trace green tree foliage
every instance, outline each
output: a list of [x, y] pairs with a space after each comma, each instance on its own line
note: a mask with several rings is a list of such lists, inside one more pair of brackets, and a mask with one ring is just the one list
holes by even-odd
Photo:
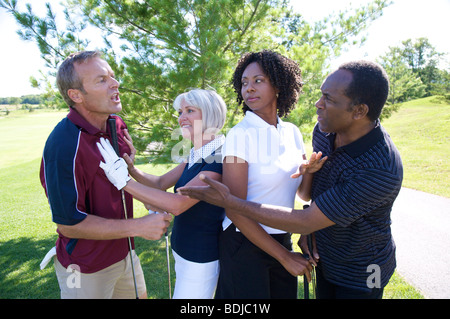
[[319, 87], [327, 71], [329, 60], [338, 55], [348, 46], [365, 40], [361, 35], [370, 22], [379, 17], [388, 4], [388, 0], [376, 0], [366, 6], [333, 14], [314, 24], [308, 23], [301, 14], [293, 12], [287, 0], [137, 0], [66, 0], [65, 27], [59, 27], [51, 7], [47, 5], [47, 15], [43, 18], [35, 17], [29, 4], [25, 13], [18, 10], [16, 0], [0, 0], [0, 5], [14, 15], [21, 27], [20, 33], [25, 40], [35, 41], [39, 46], [42, 56], [54, 70], [64, 57], [70, 52], [92, 47], [81, 35], [89, 26], [102, 33], [105, 44], [96, 43], [96, 48], [102, 50], [121, 84], [122, 115], [130, 126], [136, 146], [141, 151], [147, 149], [151, 157], [164, 161], [169, 160], [171, 147], [179, 142], [179, 138], [173, 133], [178, 124], [171, 104], [177, 95], [191, 88], [213, 88], [223, 97], [228, 107], [227, 127], [233, 126], [242, 116], [241, 108], [236, 105], [236, 99], [230, 83], [232, 73], [239, 58], [244, 52], [272, 49], [297, 61], [301, 67], [304, 84], [304, 93], [301, 97], [297, 109], [287, 118], [308, 133], [315, 113], [314, 103], [320, 95]]
[[44, 101], [45, 97], [42, 95], [23, 95], [25, 96], [17, 97], [0, 97], [0, 104], [7, 104], [11, 105], [26, 104], [37, 105], [42, 104], [46, 101]]
[[381, 57], [379, 62], [385, 69], [389, 76], [390, 84], [390, 90], [388, 100], [389, 104], [394, 104], [409, 100], [409, 99], [423, 97], [425, 93], [425, 86], [420, 79], [408, 66], [405, 62], [402, 50], [397, 47], [390, 47], [388, 53]]
[[[439, 64], [445, 53], [437, 52], [436, 50], [427, 38], [419, 38], [414, 41], [410, 39], [402, 42], [405, 58], [409, 66], [416, 75], [419, 76], [422, 81], [426, 86], [426, 96], [430, 96], [434, 94], [438, 94], [449, 93], [448, 71], [443, 70], [439, 70]], [[444, 91], [446, 87], [447, 92], [442, 92]]]
[[391, 103], [397, 103], [406, 101], [417, 98], [434, 95], [445, 95], [450, 93], [449, 71], [440, 69], [439, 66], [444, 54], [436, 51], [427, 38], [420, 38], [415, 40], [410, 39], [403, 41], [401, 47], [390, 47], [388, 52], [379, 59], [380, 64], [385, 68], [390, 78], [391, 86], [389, 101]]

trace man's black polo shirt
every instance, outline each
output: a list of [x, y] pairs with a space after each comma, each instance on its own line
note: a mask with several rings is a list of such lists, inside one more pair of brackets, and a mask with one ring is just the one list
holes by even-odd
[[[321, 170], [315, 173], [312, 189], [312, 199], [324, 214], [337, 225], [315, 232], [320, 261], [320, 266], [326, 279], [335, 284], [351, 288], [367, 290], [368, 286], [378, 285], [383, 288], [388, 282], [395, 269], [395, 246], [391, 233], [391, 222], [390, 215], [393, 203], [400, 190], [403, 177], [402, 162], [398, 151], [383, 127], [379, 123], [372, 131], [354, 142], [334, 150], [335, 134], [322, 133], [317, 124], [313, 133], [313, 148], [315, 152], [321, 151], [328, 159]], [[382, 276], [374, 277], [379, 269]]]

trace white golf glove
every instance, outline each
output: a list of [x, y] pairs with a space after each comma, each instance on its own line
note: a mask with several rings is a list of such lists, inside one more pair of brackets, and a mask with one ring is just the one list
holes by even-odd
[[100, 162], [100, 166], [104, 171], [109, 181], [119, 190], [126, 186], [127, 182], [131, 179], [128, 174], [128, 166], [123, 158], [118, 157], [115, 151], [108, 140], [100, 137], [100, 143], [96, 143], [99, 150], [105, 162]]

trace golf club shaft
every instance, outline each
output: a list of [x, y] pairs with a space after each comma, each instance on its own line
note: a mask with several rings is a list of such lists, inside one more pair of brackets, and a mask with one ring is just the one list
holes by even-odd
[[165, 233], [166, 249], [167, 269], [168, 275], [168, 279], [169, 295], [169, 299], [172, 299], [171, 286], [170, 266], [169, 246], [168, 233], [168, 232]]
[[[316, 299], [316, 270], [314, 265], [312, 270], [311, 275], [312, 280], [311, 280], [313, 291], [313, 298]], [[313, 250], [312, 239], [313, 233], [307, 235], [307, 245], [310, 255], [310, 256], [308, 257], [313, 258]], [[303, 205], [303, 209], [307, 209], [309, 206], [310, 205], [307, 204]]]
[[[315, 300], [316, 296], [316, 275], [315, 266], [313, 266], [313, 269], [311, 273], [312, 279], [311, 281], [313, 290], [313, 297]], [[310, 258], [313, 258], [313, 251], [312, 238], [313, 234], [309, 234], [308, 236], [307, 234], [307, 242], [308, 248], [310, 252]]]
[[[306, 275], [303, 275], [304, 289], [304, 299], [309, 299], [309, 283]], [[304, 253], [303, 256], [307, 259], [309, 260], [310, 256], [309, 255]], [[302, 234], [301, 236], [303, 236]]]
[[[306, 275], [303, 276], [304, 282], [304, 299], [309, 299], [309, 283], [307, 280], [307, 279]], [[310, 235], [306, 235], [307, 239], [308, 250], [310, 248], [309, 243]], [[304, 254], [304, 257], [308, 259], [312, 257], [311, 256], [306, 254]], [[304, 206], [303, 204], [303, 209], [305, 209], [309, 207], [308, 203], [307, 205], [306, 203]], [[310, 250], [309, 251], [309, 252], [312, 256], [312, 251]]]
[[[171, 286], [170, 266], [170, 259], [169, 248], [168, 231], [166, 231], [165, 234], [166, 252], [167, 269], [168, 277], [169, 298], [170, 299], [172, 299]], [[152, 211], [154, 210], [149, 209], [148, 213], [151, 214], [156, 214], [159, 212]]]
[[[117, 155], [120, 156], [116, 127], [116, 120], [112, 118], [110, 118], [109, 120], [108, 118], [108, 123], [110, 130], [111, 137], [112, 141], [112, 145]], [[133, 278], [135, 291], [136, 299], [139, 299], [139, 294], [138, 294], [136, 278], [133, 258], [132, 251], [131, 238], [127, 236], [129, 250], [130, 254], [130, 259]], [[127, 220], [128, 218], [127, 208], [125, 194], [123, 188], [121, 191], [122, 202], [124, 210], [125, 219]]]
[[304, 284], [303, 282], [304, 292], [304, 299], [309, 299], [309, 283], [307, 279], [307, 276], [305, 275], [303, 275], [303, 280]]

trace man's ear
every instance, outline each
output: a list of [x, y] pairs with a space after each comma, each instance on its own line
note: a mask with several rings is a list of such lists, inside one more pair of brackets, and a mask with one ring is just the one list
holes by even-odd
[[363, 119], [368, 114], [369, 110], [369, 108], [367, 104], [357, 104], [359, 105], [355, 105], [353, 109], [353, 117], [355, 120], [359, 119]]
[[76, 89], [69, 89], [67, 92], [68, 96], [72, 99], [73, 102], [77, 103], [81, 103], [83, 101], [83, 97], [80, 90]]

